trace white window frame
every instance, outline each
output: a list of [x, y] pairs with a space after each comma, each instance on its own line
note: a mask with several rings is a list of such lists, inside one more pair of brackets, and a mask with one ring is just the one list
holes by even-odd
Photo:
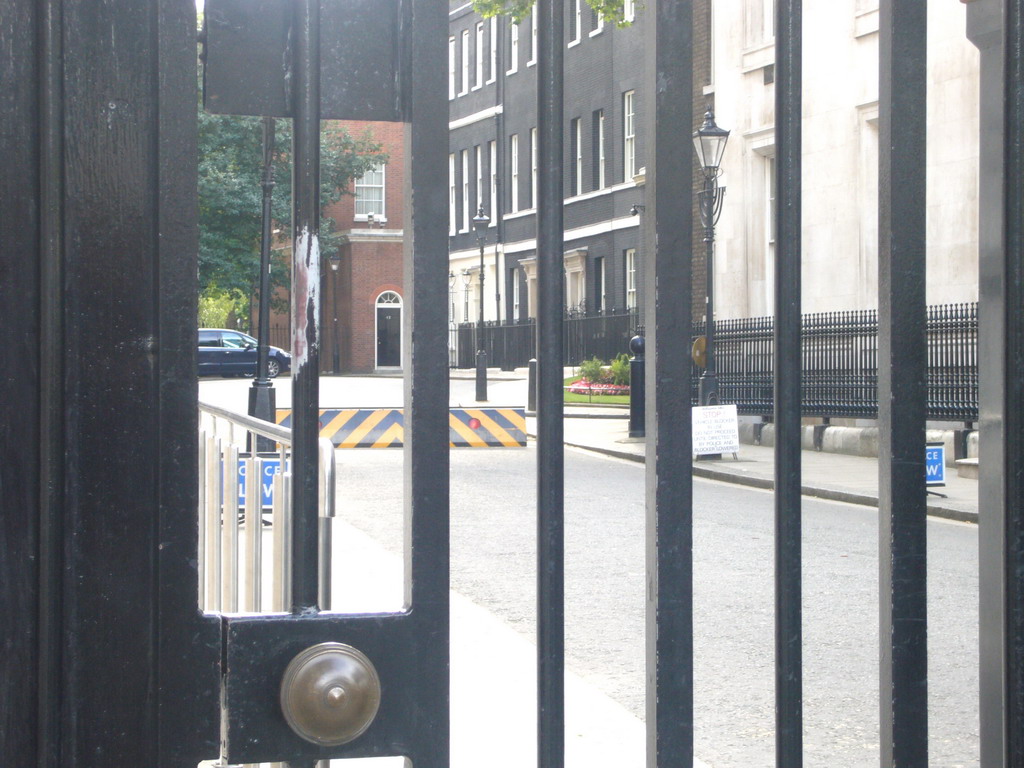
[[623, 16], [625, 21], [631, 23], [635, 20], [636, 14], [636, 7], [635, 0], [624, 0], [623, 5]]
[[571, 37], [566, 47], [573, 47], [581, 42], [581, 24], [582, 20], [581, 5], [581, 0], [572, 0], [572, 6], [570, 10], [570, 29]]
[[606, 260], [604, 256], [598, 256], [594, 258], [595, 274], [595, 302], [592, 309], [602, 313], [606, 313], [608, 308], [607, 303]]
[[488, 142], [489, 146], [490, 199], [490, 227], [496, 227], [498, 218], [498, 212], [497, 201], [498, 197], [497, 150], [497, 143], [495, 139]]
[[457, 220], [456, 207], [456, 195], [455, 154], [450, 152], [449, 157], [449, 235], [456, 235]]
[[595, 21], [595, 27], [589, 32], [589, 36], [593, 37], [603, 32], [604, 26], [604, 19], [600, 12], [595, 9], [592, 10]]
[[482, 87], [484, 83], [484, 23], [481, 21], [476, 23], [475, 32], [475, 43], [476, 47], [475, 54], [475, 84], [472, 90], [476, 90]]
[[625, 292], [626, 310], [637, 309], [636, 261], [636, 248], [627, 248], [624, 253], [625, 267]]
[[469, 92], [470, 72], [470, 34], [468, 29], [464, 29], [461, 33], [462, 50], [461, 51], [461, 86], [458, 96], [464, 96]]
[[623, 93], [623, 156], [624, 182], [630, 182], [636, 174], [636, 162], [635, 149], [636, 137], [635, 114], [635, 90], [630, 90]]
[[462, 190], [462, 226], [459, 233], [469, 232], [470, 224], [469, 167], [469, 150], [461, 150]]
[[519, 25], [513, 22], [510, 25], [510, 52], [509, 67], [505, 75], [513, 75], [518, 71], [519, 51]]
[[448, 40], [448, 62], [449, 100], [454, 100], [456, 97], [456, 42], [454, 36], [450, 36]]
[[775, 0], [745, 0], [743, 7], [744, 15], [745, 48], [752, 49], [770, 45], [774, 40], [774, 28]]
[[519, 175], [518, 171], [519, 159], [519, 139], [518, 134], [512, 134], [510, 138], [510, 178], [511, 182], [510, 197], [510, 210], [513, 214], [519, 210]]
[[538, 30], [538, 20], [536, 3], [531, 10], [531, 40], [530, 57], [527, 62], [527, 66], [534, 66], [537, 60]]
[[582, 194], [582, 172], [583, 168], [582, 159], [582, 142], [581, 119], [577, 117], [570, 120], [571, 142], [574, 146], [574, 155], [571, 159], [574, 165], [573, 170], [574, 172], [571, 179], [571, 185], [570, 196], [577, 196]]
[[512, 320], [517, 322], [520, 318], [520, 288], [518, 276], [516, 268], [511, 268], [509, 278], [512, 284]]
[[[372, 213], [375, 221], [381, 223], [386, 223], [386, 166], [382, 165], [368, 171], [358, 179], [356, 179], [353, 186], [355, 199], [354, 204], [355, 213], [354, 220], [359, 221], [369, 221], [369, 214]], [[361, 202], [368, 202], [365, 197], [365, 190], [375, 190], [380, 189], [379, 206], [371, 211], [359, 212]], [[379, 184], [367, 182], [367, 177], [375, 173], [380, 173]]]
[[496, 82], [497, 66], [497, 56], [499, 36], [498, 33], [498, 21], [496, 16], [490, 18], [490, 57], [489, 76], [486, 82], [489, 84]]
[[538, 202], [537, 200], [538, 188], [538, 162], [537, 127], [530, 128], [530, 153], [531, 175], [531, 206], [536, 210]]
[[483, 171], [482, 154], [482, 149], [481, 145], [475, 145], [476, 177], [476, 209], [478, 210], [482, 207], [483, 199], [483, 180], [482, 175]]
[[604, 109], [599, 110], [598, 125], [598, 189], [603, 189], [607, 186], [606, 171], [606, 145], [605, 120]]

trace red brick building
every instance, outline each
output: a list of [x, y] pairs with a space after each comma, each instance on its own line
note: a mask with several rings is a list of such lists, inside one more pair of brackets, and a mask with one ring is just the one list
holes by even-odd
[[[389, 158], [385, 166], [354, 181], [350, 192], [325, 211], [334, 219], [342, 242], [336, 254], [325, 253], [321, 267], [321, 371], [326, 374], [367, 373], [401, 369], [402, 325], [404, 321], [403, 246], [404, 125], [399, 123], [375, 123], [352, 121], [333, 121], [333, 125], [345, 128], [353, 136], [369, 128]], [[272, 318], [272, 337], [278, 345], [288, 347], [288, 315], [278, 314]]]

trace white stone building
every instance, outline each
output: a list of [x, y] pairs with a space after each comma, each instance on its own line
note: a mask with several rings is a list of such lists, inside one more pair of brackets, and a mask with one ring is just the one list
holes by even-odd
[[[803, 312], [877, 308], [878, 0], [831, 0], [803, 5]], [[772, 315], [774, 253], [772, 175], [774, 171], [774, 69], [773, 0], [714, 0], [712, 84], [704, 92], [714, 100], [716, 123], [732, 131], [722, 166], [727, 193], [716, 236], [716, 315], [718, 319]], [[940, 0], [929, 4], [927, 238], [927, 299], [930, 305], [978, 300], [978, 126], [979, 72], [978, 52], [965, 35], [965, 5], [959, 0]]]

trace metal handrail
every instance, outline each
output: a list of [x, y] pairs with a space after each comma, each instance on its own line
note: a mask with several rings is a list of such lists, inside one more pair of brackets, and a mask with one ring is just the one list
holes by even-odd
[[218, 418], [222, 418], [247, 430], [257, 435], [272, 439], [283, 445], [291, 446], [291, 429], [247, 415], [238, 413], [222, 407], [200, 401], [198, 405], [200, 412], [206, 412]]
[[[291, 485], [291, 455], [292, 433], [290, 429], [212, 404], [199, 402], [199, 468], [200, 606], [208, 611], [267, 613], [263, 606], [268, 603], [270, 613], [288, 610], [290, 585]], [[318, 509], [320, 537], [319, 560], [320, 605], [326, 610], [330, 607], [331, 519], [335, 514], [336, 455], [333, 443], [326, 437], [318, 441], [319, 488]], [[272, 459], [264, 455], [242, 455], [258, 436], [275, 441], [279, 471], [274, 476], [269, 530], [264, 530], [262, 488], [264, 462]], [[236, 507], [231, 503], [237, 483], [244, 496], [244, 505], [237, 509], [237, 514], [224, 514]], [[262, 597], [262, 583], [265, 576], [272, 580], [273, 593], [267, 601]], [[269, 551], [264, 552], [263, 539], [270, 532]], [[242, 480], [238, 480], [239, 464], [245, 468]]]

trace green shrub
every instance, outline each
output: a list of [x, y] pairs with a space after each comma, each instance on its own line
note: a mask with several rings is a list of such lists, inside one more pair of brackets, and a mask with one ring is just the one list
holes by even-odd
[[595, 357], [581, 362], [579, 368], [581, 376], [591, 383], [598, 383], [607, 380], [608, 375], [604, 368], [604, 363], [599, 358]]
[[616, 385], [627, 386], [630, 384], [630, 366], [628, 354], [622, 353], [613, 360], [610, 367], [611, 383]]
[[[243, 324], [244, 316], [244, 303], [236, 296], [230, 294], [211, 291], [198, 297], [198, 327], [205, 328], [229, 328], [236, 329]], [[245, 330], [244, 326], [241, 330]]]

